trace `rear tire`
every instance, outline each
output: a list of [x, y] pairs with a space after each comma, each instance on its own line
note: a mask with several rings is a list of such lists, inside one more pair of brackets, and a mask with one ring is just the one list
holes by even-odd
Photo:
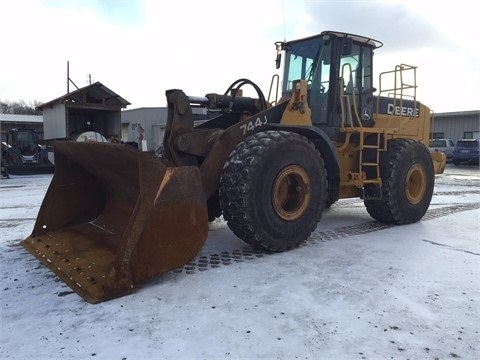
[[429, 151], [422, 143], [411, 139], [396, 139], [388, 141], [388, 151], [381, 153], [380, 160], [380, 172], [382, 180], [382, 200], [365, 200], [364, 203], [369, 214], [378, 221], [389, 224], [407, 224], [419, 221], [427, 211], [433, 194], [434, 182], [434, 172], [433, 165]]
[[283, 131], [268, 131], [256, 134], [242, 141], [232, 153], [225, 166], [220, 185], [220, 203], [224, 217], [230, 229], [241, 239], [255, 247], [259, 247], [272, 251], [283, 251], [299, 245], [308, 238], [321, 218], [326, 199], [327, 182], [323, 159], [313, 144], [306, 138], [295, 133]]

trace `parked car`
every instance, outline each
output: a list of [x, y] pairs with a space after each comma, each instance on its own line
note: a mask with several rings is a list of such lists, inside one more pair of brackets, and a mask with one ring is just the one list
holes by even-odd
[[457, 165], [461, 163], [467, 162], [473, 164], [479, 164], [480, 143], [478, 139], [462, 139], [457, 142], [454, 149], [453, 154], [452, 160], [454, 165]]
[[453, 140], [449, 139], [431, 139], [429, 143], [429, 148], [430, 152], [443, 152], [445, 153], [447, 162], [451, 161], [452, 160], [453, 152], [455, 144]]

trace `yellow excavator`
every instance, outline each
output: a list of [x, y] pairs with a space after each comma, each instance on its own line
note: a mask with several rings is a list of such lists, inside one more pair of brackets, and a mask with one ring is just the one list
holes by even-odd
[[[89, 303], [96, 303], [122, 296], [135, 290], [146, 280], [184, 265], [199, 253], [208, 235], [209, 221], [222, 216], [234, 234], [252, 246], [270, 251], [286, 251], [304, 242], [316, 228], [324, 210], [340, 199], [357, 197], [363, 199], [367, 212], [375, 219], [386, 224], [407, 224], [419, 221], [427, 211], [433, 194], [435, 174], [443, 172], [446, 157], [441, 153], [429, 154], [428, 147], [432, 111], [416, 99], [416, 67], [403, 64], [379, 75], [378, 89], [373, 87], [373, 52], [383, 44], [368, 37], [333, 31], [327, 31], [304, 39], [276, 43], [276, 64], [283, 76], [273, 76], [268, 99], [255, 83], [247, 79], [238, 79], [222, 94], [189, 97], [180, 89], [167, 90], [168, 117], [162, 149], [156, 152], [142, 152], [126, 144], [63, 142], [55, 143], [55, 172], [42, 204], [32, 234], [21, 244]], [[198, 124], [193, 121], [192, 106], [200, 106], [217, 113], [209, 120]], [[257, 97], [243, 96], [244, 86], [252, 87]]]

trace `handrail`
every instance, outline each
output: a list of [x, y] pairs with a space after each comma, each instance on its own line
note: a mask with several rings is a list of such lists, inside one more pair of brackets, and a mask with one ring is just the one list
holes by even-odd
[[[380, 98], [383, 93], [388, 93], [387, 97], [393, 97], [393, 105], [402, 107], [404, 99], [409, 96], [413, 101], [414, 115], [418, 109], [417, 108], [416, 91], [417, 87], [416, 82], [416, 68], [418, 67], [404, 64], [396, 65], [394, 70], [379, 73], [379, 95], [377, 98], [377, 107], [376, 111], [378, 116]], [[393, 87], [384, 88], [382, 82], [389, 75], [393, 75]], [[409, 71], [413, 71], [413, 84], [408, 84], [405, 79]], [[408, 93], [409, 89], [413, 92]]]
[[[359, 128], [363, 128], [363, 126], [358, 113], [354, 87], [352, 87], [352, 94], [346, 94], [344, 90], [345, 84], [344, 85], [345, 73], [345, 68], [348, 67], [350, 81], [352, 81], [353, 73], [352, 68], [350, 62], [342, 65], [341, 71], [340, 84], [340, 103], [342, 111], [342, 120], [341, 129], [344, 130], [346, 126], [344, 126], [347, 121], [347, 117], [350, 121], [349, 122], [350, 128], [354, 129], [354, 116]], [[346, 101], [347, 109], [345, 109], [344, 101], [345, 103]], [[351, 102], [353, 101], [353, 107]]]
[[[269, 101], [272, 105], [276, 105], [278, 101], [278, 91], [279, 87], [280, 79], [278, 74], [274, 74], [272, 77], [269, 91], [268, 96], [268, 103]], [[271, 101], [270, 100], [271, 95], [272, 93], [272, 89], [274, 86], [274, 82], [276, 82], [275, 95], [275, 99]]]

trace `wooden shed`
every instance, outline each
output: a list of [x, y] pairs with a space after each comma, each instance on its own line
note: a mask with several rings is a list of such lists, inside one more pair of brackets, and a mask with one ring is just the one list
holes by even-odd
[[38, 109], [43, 110], [44, 132], [44, 137], [47, 142], [50, 140], [68, 138], [76, 141], [80, 134], [87, 132], [93, 132], [102, 136], [108, 140], [116, 138], [121, 139], [122, 132], [121, 117], [121, 110], [131, 104], [120, 96], [99, 82], [95, 83], [68, 93], [65, 95], [38, 106]]

